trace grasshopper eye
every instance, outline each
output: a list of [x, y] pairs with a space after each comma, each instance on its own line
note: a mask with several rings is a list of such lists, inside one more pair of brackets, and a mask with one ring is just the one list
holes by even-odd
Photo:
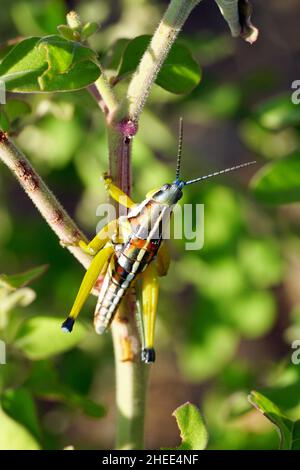
[[161, 191], [167, 191], [165, 190], [169, 189], [170, 185], [169, 184], [165, 184], [161, 187]]

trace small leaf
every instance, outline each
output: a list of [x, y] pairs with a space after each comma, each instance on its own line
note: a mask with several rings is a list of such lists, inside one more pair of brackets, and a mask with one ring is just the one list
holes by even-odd
[[126, 47], [131, 40], [124, 38], [120, 38], [115, 41], [107, 51], [106, 51], [101, 60], [102, 65], [105, 69], [106, 73], [113, 74], [117, 75], [124, 52]]
[[[188, 48], [179, 42], [175, 42], [173, 46], [161, 68], [156, 80], [156, 83], [163, 88], [175, 94], [183, 94], [190, 93], [199, 83], [201, 79], [201, 71], [199, 66], [192, 56]], [[121, 64], [118, 73], [118, 77], [131, 73], [137, 68], [142, 57], [150, 41], [151, 37], [147, 35], [143, 35], [135, 38], [129, 42], [124, 51]]]
[[62, 24], [62, 25], [57, 26], [57, 29], [61, 36], [68, 40], [74, 40], [74, 33], [73, 29], [66, 25]]
[[283, 204], [295, 202], [300, 200], [300, 152], [298, 151], [288, 156], [265, 165], [252, 179], [251, 186], [257, 199], [268, 204]]
[[38, 421], [37, 412], [34, 401], [29, 391], [25, 388], [21, 388], [17, 389], [8, 389], [4, 391], [1, 398], [1, 402], [2, 408], [9, 416], [17, 421], [30, 431], [30, 432], [38, 441], [40, 438], [40, 429]]
[[83, 39], [87, 39], [95, 33], [98, 29], [98, 24], [95, 22], [87, 22], [83, 27], [81, 32], [81, 36]]
[[248, 398], [249, 402], [257, 409], [268, 419], [275, 425], [279, 433], [280, 437], [280, 449], [285, 450], [289, 450], [299, 448], [300, 440], [299, 432], [300, 426], [300, 421], [293, 422], [270, 400], [263, 395], [256, 391], [252, 391]]
[[181, 445], [176, 450], [203, 450], [206, 448], [208, 441], [208, 434], [204, 423], [200, 413], [197, 407], [188, 402], [177, 408], [174, 412], [173, 415], [176, 419], [178, 426], [180, 430], [180, 434], [182, 441]]
[[73, 41], [69, 41], [57, 35], [52, 35], [41, 39], [37, 37], [25, 39], [14, 47], [3, 60], [0, 66], [0, 79], [5, 82], [7, 91], [20, 92], [35, 92], [64, 91], [75, 90], [83, 88], [92, 83], [100, 76], [100, 70], [95, 62], [97, 58], [95, 52], [79, 43]]
[[26, 428], [10, 417], [0, 408], [0, 421], [1, 425], [0, 440], [0, 450], [39, 450], [39, 445], [32, 435]]
[[97, 59], [94, 51], [76, 42], [66, 40], [57, 36], [49, 36], [41, 40], [38, 45], [39, 50], [44, 50], [46, 58], [48, 64], [48, 68], [38, 79], [42, 91], [72, 90], [82, 88], [94, 82], [100, 76], [100, 68], [93, 62]]
[[260, 125], [268, 130], [277, 131], [284, 129], [288, 127], [298, 125], [300, 122], [300, 106], [294, 105], [288, 95], [281, 95], [271, 99], [259, 106], [255, 112], [255, 116]]
[[14, 346], [22, 351], [29, 359], [36, 360], [43, 359], [66, 351], [76, 346], [84, 337], [86, 333], [86, 329], [81, 323], [77, 322], [72, 334], [66, 334], [62, 332], [61, 327], [62, 320], [60, 318], [46, 317], [39, 317], [31, 318], [23, 323], [17, 333]]
[[0, 275], [0, 287], [4, 287], [13, 290], [26, 286], [40, 276], [44, 274], [48, 267], [46, 264], [41, 266], [37, 267], [22, 273], [14, 275], [8, 275], [4, 274]]

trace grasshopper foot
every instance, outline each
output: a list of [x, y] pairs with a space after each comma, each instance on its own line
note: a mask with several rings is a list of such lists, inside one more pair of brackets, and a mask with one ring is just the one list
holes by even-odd
[[67, 333], [71, 333], [72, 330], [74, 325], [75, 321], [73, 318], [69, 317], [67, 317], [67, 319], [62, 323], [61, 327], [63, 332]]
[[147, 364], [154, 363], [155, 361], [156, 356], [154, 348], [143, 348], [141, 352], [141, 361]]

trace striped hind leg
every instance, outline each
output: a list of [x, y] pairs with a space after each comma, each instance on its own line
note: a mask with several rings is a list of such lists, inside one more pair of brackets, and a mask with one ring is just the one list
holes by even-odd
[[62, 323], [62, 330], [65, 332], [71, 332], [73, 328], [74, 323], [80, 312], [86, 300], [97, 280], [102, 270], [107, 262], [111, 257], [114, 252], [114, 248], [112, 244], [108, 243], [103, 249], [99, 251], [93, 259], [90, 266], [86, 272], [84, 277], [72, 308], [70, 313], [66, 320]]
[[155, 264], [151, 263], [142, 275], [142, 302], [143, 312], [142, 310], [144, 345], [143, 343], [141, 358], [144, 363], [151, 363], [155, 361], [154, 338], [155, 325], [157, 309], [159, 288], [157, 270]]

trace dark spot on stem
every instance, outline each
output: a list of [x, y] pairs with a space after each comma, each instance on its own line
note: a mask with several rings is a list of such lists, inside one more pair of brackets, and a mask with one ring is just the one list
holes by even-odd
[[7, 132], [0, 131], [0, 142], [3, 143], [7, 141], [8, 140], [8, 136]]
[[51, 219], [52, 223], [56, 224], [60, 224], [62, 223], [64, 218], [63, 214], [60, 210], [56, 209], [54, 212], [54, 213]]
[[40, 186], [39, 178], [38, 177], [34, 172], [33, 170], [25, 160], [21, 160], [17, 163], [16, 167], [16, 171], [17, 175], [24, 183], [27, 189], [31, 191], [36, 191]]
[[82, 239], [82, 235], [79, 230], [75, 229], [72, 232], [72, 237], [74, 241], [77, 241]]

